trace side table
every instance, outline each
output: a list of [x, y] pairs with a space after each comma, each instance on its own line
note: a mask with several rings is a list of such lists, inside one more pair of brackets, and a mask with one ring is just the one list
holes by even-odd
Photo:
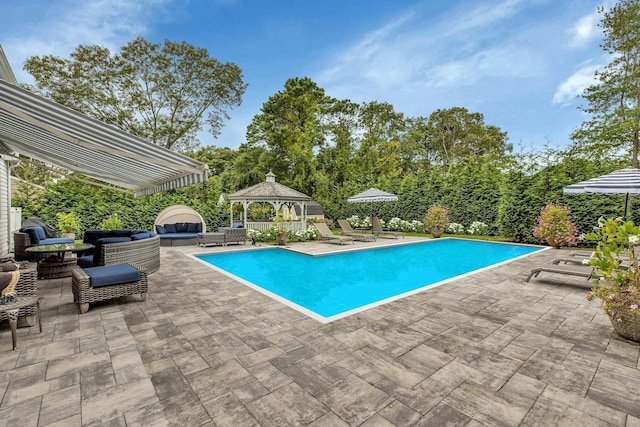
[[204, 233], [198, 233], [197, 238], [197, 245], [205, 247], [210, 244], [223, 245], [225, 244], [225, 233], [221, 232], [208, 232]]
[[42, 332], [42, 329], [40, 317], [40, 299], [36, 296], [30, 296], [28, 297], [17, 297], [16, 302], [9, 304], [4, 304], [0, 305], [0, 312], [4, 312], [7, 313], [12, 337], [13, 350], [17, 349], [17, 321], [20, 309], [26, 307], [36, 304], [37, 309], [36, 310], [36, 314], [38, 318], [39, 331]]

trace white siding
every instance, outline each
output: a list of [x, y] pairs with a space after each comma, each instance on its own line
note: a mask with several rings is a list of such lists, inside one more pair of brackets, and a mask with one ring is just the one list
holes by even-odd
[[0, 256], [7, 256], [10, 250], [10, 246], [9, 242], [12, 236], [9, 217], [10, 215], [10, 182], [8, 162], [4, 159], [0, 159]]

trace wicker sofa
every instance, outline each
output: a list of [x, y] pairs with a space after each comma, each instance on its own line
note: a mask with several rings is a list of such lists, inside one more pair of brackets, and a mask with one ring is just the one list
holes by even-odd
[[160, 240], [158, 236], [145, 230], [88, 230], [85, 234], [83, 242], [95, 245], [93, 254], [78, 258], [78, 265], [83, 268], [126, 263], [135, 264], [145, 268], [148, 275], [160, 269]]
[[20, 228], [18, 232], [15, 232], [13, 236], [14, 240], [14, 256], [16, 260], [24, 260], [33, 259], [32, 255], [26, 252], [26, 248], [37, 245], [65, 243], [73, 243], [75, 239], [69, 238], [46, 238], [45, 232], [43, 227], [32, 226]]

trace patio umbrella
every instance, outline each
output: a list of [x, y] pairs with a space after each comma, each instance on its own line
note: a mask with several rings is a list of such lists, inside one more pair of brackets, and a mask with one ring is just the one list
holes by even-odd
[[[390, 193], [374, 188], [370, 188], [363, 192], [348, 198], [346, 202], [353, 203], [371, 203], [372, 211], [373, 213], [373, 203], [385, 202], [390, 201], [398, 201], [398, 197], [394, 194]], [[372, 214], [375, 215], [375, 212]]]
[[640, 169], [629, 167], [608, 174], [567, 186], [563, 188], [563, 193], [568, 194], [608, 194], [625, 195], [624, 215], [626, 218], [629, 194], [636, 195], [640, 195]]

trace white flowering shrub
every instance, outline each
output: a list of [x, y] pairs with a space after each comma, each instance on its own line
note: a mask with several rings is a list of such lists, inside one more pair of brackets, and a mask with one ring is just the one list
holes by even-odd
[[353, 228], [371, 228], [372, 226], [371, 218], [367, 216], [363, 219], [360, 219], [358, 215], [354, 215], [348, 218], [347, 217], [347, 221], [351, 226]]
[[424, 232], [424, 225], [421, 221], [414, 220], [410, 222], [396, 217], [394, 217], [387, 223], [387, 228], [394, 231], [411, 232], [421, 233]]
[[463, 234], [465, 231], [465, 227], [461, 224], [452, 222], [449, 225], [446, 229], [447, 234]]
[[479, 221], [474, 221], [469, 227], [467, 230], [468, 234], [475, 235], [487, 235], [488, 233], [488, 228], [487, 224], [484, 223]]
[[[319, 237], [319, 231], [314, 227], [310, 227], [305, 230], [288, 231], [288, 241], [304, 241], [317, 240]], [[263, 242], [275, 241], [279, 228], [276, 226], [272, 226], [268, 229], [263, 231], [252, 229], [248, 229], [247, 234], [249, 238], [254, 237], [256, 241]]]

